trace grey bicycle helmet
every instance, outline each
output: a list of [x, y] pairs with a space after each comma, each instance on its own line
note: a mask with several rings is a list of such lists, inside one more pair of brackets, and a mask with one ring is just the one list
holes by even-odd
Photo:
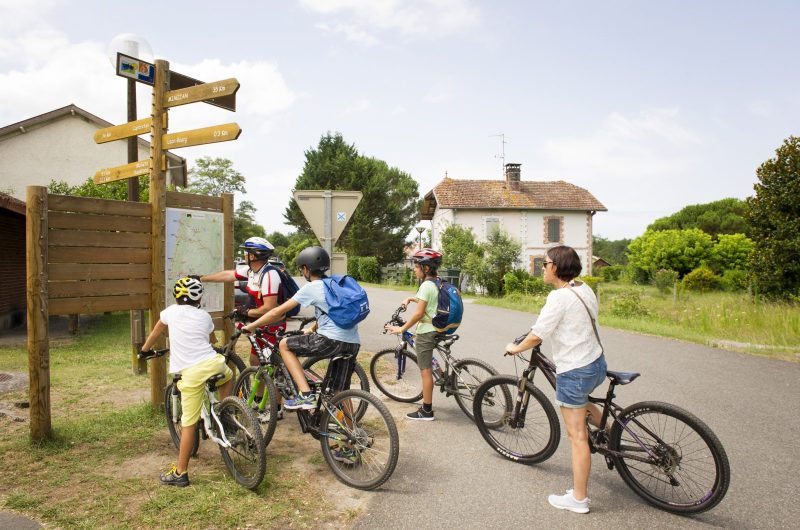
[[318, 246], [312, 246], [304, 249], [296, 256], [296, 264], [298, 269], [305, 265], [312, 273], [323, 273], [330, 269], [330, 257], [326, 250]]

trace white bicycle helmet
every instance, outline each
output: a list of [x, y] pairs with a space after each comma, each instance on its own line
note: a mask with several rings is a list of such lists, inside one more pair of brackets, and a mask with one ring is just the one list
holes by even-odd
[[185, 302], [199, 302], [202, 298], [204, 289], [202, 283], [197, 279], [189, 277], [181, 277], [175, 284], [173, 291], [174, 296], [176, 300], [181, 300]]

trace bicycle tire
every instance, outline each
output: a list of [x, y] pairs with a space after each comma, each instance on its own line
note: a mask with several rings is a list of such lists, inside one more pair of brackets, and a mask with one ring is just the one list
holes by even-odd
[[[175, 383], [169, 383], [165, 390], [164, 407], [168, 430], [173, 443], [178, 451], [180, 450], [180, 441], [182, 433], [182, 428], [181, 417], [182, 413], [180, 397], [179, 393], [176, 402], [177, 409], [175, 416], [175, 420], [173, 420], [173, 405], [172, 394]], [[194, 443], [192, 449], [191, 456], [196, 456], [199, 448], [199, 443], [200, 439], [199, 432], [196, 432]]]
[[248, 366], [235, 351], [228, 357], [228, 366], [232, 369], [233, 373], [234, 380], [238, 378], [238, 377]]
[[[674, 405], [660, 402], [641, 402], [628, 407], [621, 412], [610, 433], [609, 448], [614, 451], [642, 450], [633, 435], [640, 440], [659, 456], [659, 462], [644, 463], [619, 456], [613, 458], [617, 471], [628, 486], [648, 503], [663, 510], [678, 514], [694, 514], [706, 511], [717, 505], [726, 494], [730, 481], [730, 465], [724, 447], [711, 429], [694, 415]], [[656, 442], [652, 435], [656, 435], [665, 443]], [[633, 434], [624, 429], [623, 425], [632, 430]]]
[[[303, 369], [308, 371], [322, 381], [328, 369], [328, 358], [314, 358], [312, 357], [303, 362]], [[354, 368], [353, 376], [358, 377], [358, 388], [370, 394], [370, 387], [369, 380], [363, 367], [356, 361]], [[361, 419], [364, 415], [368, 404], [363, 401], [356, 412], [357, 419]], [[351, 379], [349, 388], [352, 388], [353, 382], [353, 377]]]
[[476, 391], [473, 411], [476, 424], [485, 441], [496, 451], [505, 458], [518, 463], [529, 464], [539, 463], [548, 459], [554, 454], [560, 442], [560, 424], [555, 408], [542, 392], [529, 381], [525, 381], [525, 388], [521, 403], [528, 402], [523, 426], [512, 426], [512, 422], [516, 401], [519, 396], [519, 378], [511, 375], [498, 375], [485, 380]]
[[[378, 488], [390, 478], [397, 464], [399, 453], [399, 436], [395, 422], [388, 410], [378, 397], [361, 390], [351, 389], [340, 392], [329, 398], [324, 398], [320, 408], [320, 426], [319, 430], [322, 453], [325, 460], [339, 481], [356, 489], [371, 490]], [[367, 412], [361, 420], [355, 418], [352, 412], [348, 413], [347, 400], [351, 402], [350, 409], [358, 409], [360, 403], [353, 408], [352, 401], [368, 401]], [[352, 451], [352, 461], [341, 461], [343, 451]]]
[[[272, 379], [265, 370], [255, 367], [247, 367], [239, 376], [235, 383], [232, 395], [241, 399], [253, 409], [261, 427], [263, 440], [265, 447], [269, 445], [276, 429], [278, 418], [278, 395], [276, 387]], [[267, 399], [263, 406], [260, 400], [256, 402], [252, 390], [253, 386], [252, 381], [258, 374], [260, 378], [260, 388], [264, 389]]]
[[410, 403], [416, 402], [422, 399], [422, 386], [421, 377], [418, 367], [416, 355], [404, 349], [401, 353], [404, 357], [405, 363], [405, 370], [400, 379], [397, 378], [397, 369], [396, 348], [380, 350], [373, 357], [370, 363], [370, 374], [375, 384], [382, 393], [391, 399], [399, 402]]
[[489, 364], [479, 359], [471, 358], [467, 358], [453, 363], [453, 370], [450, 381], [450, 388], [456, 391], [453, 394], [458, 405], [470, 420], [474, 422], [474, 418], [473, 407], [475, 392], [482, 382], [490, 377], [498, 375], [497, 371]]
[[[218, 404], [217, 413], [225, 431], [225, 436], [233, 447], [229, 448], [219, 446], [222, 458], [231, 475], [237, 483], [252, 490], [256, 489], [263, 479], [266, 471], [266, 448], [255, 412], [241, 399], [230, 395]], [[249, 462], [251, 469], [245, 470], [244, 464]]]

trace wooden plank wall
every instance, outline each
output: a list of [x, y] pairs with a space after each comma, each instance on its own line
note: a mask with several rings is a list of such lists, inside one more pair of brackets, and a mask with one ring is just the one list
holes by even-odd
[[48, 289], [49, 311], [51, 315], [88, 313], [149, 308], [151, 247], [150, 242], [151, 204], [55, 195], [48, 195]]

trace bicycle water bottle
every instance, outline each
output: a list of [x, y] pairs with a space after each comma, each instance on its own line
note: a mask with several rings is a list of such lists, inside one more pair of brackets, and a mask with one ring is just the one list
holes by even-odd
[[437, 381], [441, 380], [444, 375], [444, 373], [440, 366], [438, 362], [435, 358], [432, 358], [432, 369], [434, 377]]

